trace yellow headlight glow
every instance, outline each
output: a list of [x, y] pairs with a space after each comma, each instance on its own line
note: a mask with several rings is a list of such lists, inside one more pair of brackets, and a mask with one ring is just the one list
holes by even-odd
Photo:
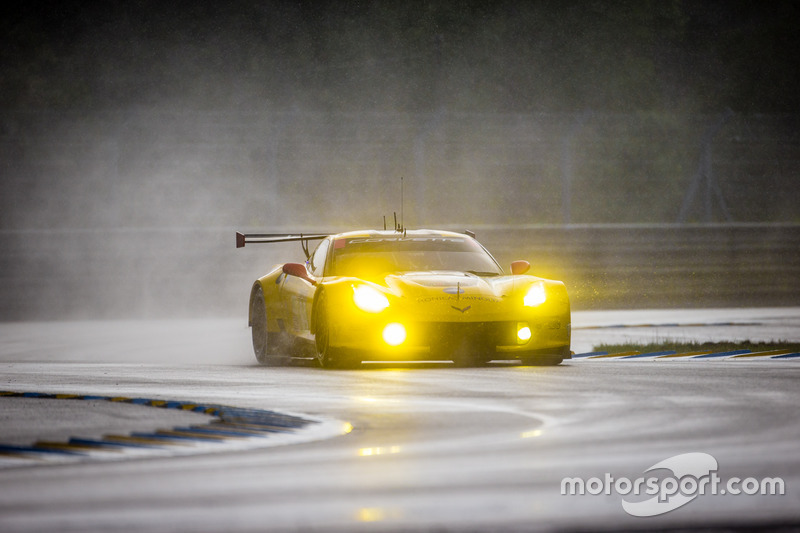
[[532, 334], [529, 326], [524, 324], [519, 324], [517, 334], [518, 340], [522, 345], [531, 339]]
[[398, 346], [404, 342], [405, 342], [407, 334], [404, 325], [397, 323], [390, 323], [384, 328], [382, 336], [386, 343], [391, 346]]
[[542, 282], [535, 282], [529, 289], [523, 300], [526, 307], [535, 307], [542, 304], [546, 301], [546, 293], [544, 285]]
[[354, 286], [354, 302], [359, 309], [367, 312], [378, 313], [389, 307], [389, 302], [387, 297], [382, 293], [376, 289], [367, 285]]

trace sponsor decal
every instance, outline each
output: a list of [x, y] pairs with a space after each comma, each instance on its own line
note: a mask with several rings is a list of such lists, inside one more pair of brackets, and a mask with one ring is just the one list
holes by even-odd
[[462, 243], [466, 240], [461, 238], [439, 237], [380, 237], [378, 238], [367, 238], [351, 239], [347, 242], [351, 244], [371, 243], [386, 242], [430, 242], [453, 243]]
[[478, 302], [497, 303], [501, 303], [502, 299], [482, 296], [461, 296], [457, 298], [456, 296], [436, 296], [434, 297], [422, 297], [417, 299], [417, 303], [427, 303], [453, 301], [467, 301]]

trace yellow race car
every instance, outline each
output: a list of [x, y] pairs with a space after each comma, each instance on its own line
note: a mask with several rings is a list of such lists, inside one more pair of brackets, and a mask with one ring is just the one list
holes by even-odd
[[[570, 356], [570, 304], [564, 283], [525, 274], [531, 266], [525, 261], [514, 261], [508, 275], [469, 231], [465, 234], [444, 231], [403, 229], [391, 231], [360, 231], [329, 235], [237, 234], [237, 248], [250, 243], [302, 242], [307, 262], [278, 265], [252, 285], [249, 306], [249, 320], [256, 359], [264, 365], [284, 364], [290, 357], [314, 355], [323, 367], [352, 367], [366, 360], [449, 360], [466, 367], [501, 359], [519, 359], [526, 365], [557, 365]], [[320, 241], [313, 253], [309, 253], [308, 242]]]

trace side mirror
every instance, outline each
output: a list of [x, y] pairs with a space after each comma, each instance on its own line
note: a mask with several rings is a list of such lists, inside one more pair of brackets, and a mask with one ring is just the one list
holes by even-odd
[[522, 275], [526, 273], [530, 268], [530, 262], [523, 260], [519, 260], [511, 262], [511, 271], [512, 275]]
[[316, 285], [316, 280], [312, 279], [309, 275], [305, 265], [298, 263], [285, 263], [282, 268], [283, 273], [300, 278], [308, 282], [312, 285]]

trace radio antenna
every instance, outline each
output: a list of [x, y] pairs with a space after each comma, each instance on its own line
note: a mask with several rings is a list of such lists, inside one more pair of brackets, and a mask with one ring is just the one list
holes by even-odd
[[402, 175], [401, 178], [401, 223], [400, 221], [401, 227], [405, 228], [404, 223], [404, 179]]

